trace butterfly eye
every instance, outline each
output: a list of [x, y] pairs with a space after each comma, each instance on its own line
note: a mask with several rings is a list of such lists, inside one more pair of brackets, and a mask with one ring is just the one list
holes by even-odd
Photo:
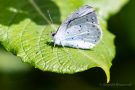
[[56, 33], [54, 31], [52, 34], [53, 38], [54, 37]]

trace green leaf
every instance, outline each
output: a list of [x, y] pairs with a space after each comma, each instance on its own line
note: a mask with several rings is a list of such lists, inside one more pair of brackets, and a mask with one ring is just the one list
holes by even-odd
[[[0, 41], [2, 45], [6, 48], [6, 50], [11, 52], [17, 56], [21, 57], [22, 61], [25, 62], [29, 63], [38, 68], [44, 71], [49, 71], [61, 73], [73, 73], [82, 71], [95, 67], [101, 67], [105, 72], [107, 76], [107, 82], [109, 82], [110, 76], [110, 71], [109, 71], [112, 64], [111, 62], [115, 55], [114, 36], [114, 35], [110, 33], [107, 29], [107, 25], [106, 20], [109, 16], [111, 14], [115, 14], [121, 7], [121, 6], [125, 4], [127, 0], [78, 0], [77, 2], [74, 0], [34, 0], [36, 1], [30, 0], [1, 0], [0, 3], [0, 8], [1, 12], [0, 17]], [[51, 43], [51, 33], [52, 31], [56, 31], [55, 27], [58, 28], [58, 27], [61, 23], [61, 21], [64, 21], [67, 16], [72, 12], [81, 6], [87, 4], [91, 5], [97, 10], [97, 14], [100, 18], [100, 22], [103, 32], [103, 37], [100, 43], [94, 48], [90, 50], [84, 50], [65, 47], [55, 46]], [[50, 24], [49, 14], [47, 13], [49, 10], [51, 17], [54, 24]], [[111, 8], [114, 7], [113, 9]]]

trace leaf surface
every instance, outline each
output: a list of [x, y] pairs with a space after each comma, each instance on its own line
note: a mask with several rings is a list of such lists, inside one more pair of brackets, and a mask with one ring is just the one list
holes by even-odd
[[[114, 35], [110, 33], [107, 29], [107, 24], [106, 20], [108, 19], [111, 14], [115, 14], [121, 7], [123, 5], [128, 1], [126, 0], [78, 0], [76, 3], [76, 0], [34, 0], [36, 1], [30, 0], [20, 0], [22, 1], [16, 0], [1, 0], [0, 3], [0, 8], [1, 12], [0, 17], [0, 40], [1, 44], [5, 47], [7, 51], [9, 51], [18, 56], [21, 57], [22, 61], [25, 62], [29, 63], [38, 68], [44, 71], [49, 71], [61, 73], [73, 73], [82, 71], [95, 67], [101, 67], [105, 72], [107, 76], [107, 81], [109, 81], [110, 77], [110, 73], [109, 71], [112, 64], [112, 61], [115, 55], [114, 36]], [[56, 30], [61, 23], [63, 21], [64, 21], [69, 14], [80, 7], [80, 6], [84, 5], [87, 4], [93, 6], [96, 10], [100, 20], [100, 24], [102, 28], [103, 32], [103, 37], [100, 43], [94, 48], [90, 50], [84, 50], [65, 47], [57, 46], [54, 47], [53, 43], [50, 43], [52, 39], [51, 36], [51, 32]], [[50, 21], [48, 12], [48, 10], [50, 14], [54, 25]]]

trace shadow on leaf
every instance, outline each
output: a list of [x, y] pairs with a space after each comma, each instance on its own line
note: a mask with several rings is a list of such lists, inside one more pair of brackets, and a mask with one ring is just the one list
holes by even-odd
[[46, 44], [52, 47], [52, 48], [56, 48], [54, 47], [58, 48], [62, 48], [71, 49], [75, 49], [87, 51], [95, 51], [92, 49], [88, 49], [76, 48], [71, 47], [67, 46], [58, 45], [54, 45], [54, 42], [47, 42]]

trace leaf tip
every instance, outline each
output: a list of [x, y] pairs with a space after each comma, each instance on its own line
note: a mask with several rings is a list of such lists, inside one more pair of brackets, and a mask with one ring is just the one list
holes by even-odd
[[110, 81], [110, 70], [109, 69], [105, 67], [101, 67], [104, 71], [106, 75], [107, 81], [108, 84]]

